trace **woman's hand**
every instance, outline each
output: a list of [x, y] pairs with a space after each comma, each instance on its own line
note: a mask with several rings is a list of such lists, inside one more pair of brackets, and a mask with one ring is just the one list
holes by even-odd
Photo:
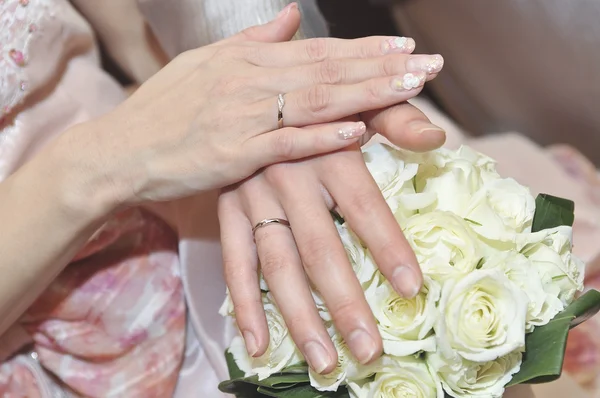
[[[263, 310], [257, 276], [258, 260], [265, 279], [285, 319], [293, 338], [313, 369], [325, 373], [335, 368], [337, 354], [318, 314], [305, 276], [322, 294], [338, 329], [359, 361], [366, 364], [381, 353], [381, 340], [371, 313], [332, 221], [328, 210], [337, 207], [370, 250], [383, 274], [393, 282], [397, 291], [404, 296], [413, 296], [423, 282], [419, 266], [394, 217], [365, 166], [357, 144], [345, 150], [296, 162], [274, 165], [250, 179], [223, 192], [219, 202], [219, 209], [226, 280], [234, 303], [237, 323], [244, 337], [250, 355], [259, 356], [265, 352], [269, 341], [269, 332]], [[434, 149], [444, 144], [444, 132], [430, 123], [423, 113], [408, 103], [357, 114], [353, 119], [365, 121], [370, 132], [377, 131], [399, 146], [418, 151]], [[431, 80], [442, 66], [430, 68], [439, 57], [397, 55], [392, 74], [401, 74], [419, 61]], [[281, 218], [290, 220], [292, 230], [275, 226], [258, 229], [254, 238], [251, 228], [264, 218]], [[285, 40], [285, 34], [262, 29], [249, 34], [249, 40]]]
[[[364, 124], [357, 122], [318, 123], [332, 122], [353, 114], [402, 102], [419, 92], [426, 79], [426, 73], [416, 70], [409, 74], [395, 66], [407, 61], [394, 54], [398, 49], [393, 38], [371, 37], [357, 40], [317, 39], [272, 44], [241, 41], [235, 38], [182, 54], [142, 86], [121, 106], [101, 120], [97, 125], [101, 132], [95, 137], [88, 137], [106, 156], [101, 166], [108, 180], [116, 183], [122, 196], [120, 203], [134, 204], [145, 201], [169, 200], [234, 183], [251, 175], [258, 169], [270, 164], [336, 150], [355, 142], [364, 131]], [[278, 93], [285, 93], [284, 128], [277, 129]]]

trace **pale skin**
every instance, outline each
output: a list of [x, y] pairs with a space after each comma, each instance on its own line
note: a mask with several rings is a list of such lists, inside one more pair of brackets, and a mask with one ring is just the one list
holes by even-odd
[[[321, 290], [332, 313], [337, 327], [344, 336], [355, 356], [365, 364], [381, 353], [381, 341], [371, 313], [349, 265], [341, 244], [331, 224], [328, 210], [335, 208], [347, 216], [348, 221], [369, 247], [384, 274], [392, 281], [400, 294], [409, 297], [421, 286], [420, 270], [411, 250], [366, 168], [356, 145], [346, 150], [300, 162], [271, 166], [240, 185], [227, 188], [221, 196], [219, 204], [225, 275], [236, 309], [237, 321], [251, 355], [260, 356], [268, 347], [269, 333], [262, 308], [256, 274], [259, 261], [263, 272], [287, 323], [292, 336], [311, 366], [318, 372], [329, 372], [335, 367], [337, 354], [317, 313], [306, 282], [306, 276]], [[444, 132], [430, 122], [418, 109], [406, 102], [392, 106], [360, 113], [350, 118], [366, 122], [370, 132], [360, 141], [365, 142], [375, 130], [396, 144], [415, 151], [434, 149], [444, 143]], [[427, 56], [409, 56], [413, 48], [409, 45], [403, 52], [398, 49], [380, 65], [369, 59], [387, 54], [382, 47], [373, 46], [367, 53], [358, 53], [332, 59], [319, 71], [324, 80], [335, 83], [348, 82], [378, 73], [391, 75], [421, 69], [427, 72], [426, 80], [433, 79], [442, 67], [441, 57], [435, 57], [432, 64]], [[274, 42], [291, 39], [298, 27], [300, 15], [294, 10], [277, 25], [246, 30], [245, 37], [251, 41]], [[254, 238], [250, 229], [260, 220], [271, 217], [288, 218], [292, 224], [292, 231], [280, 227], [260, 229]], [[122, 30], [124, 25], [111, 19], [94, 17], [97, 24], [114, 26], [114, 31]], [[107, 7], [121, 7], [120, 15], [130, 15], [133, 9], [120, 3], [109, 2]], [[368, 58], [354, 69], [347, 68], [347, 58]], [[292, 68], [287, 78], [291, 83], [302, 77]], [[179, 21], [182, 29], [195, 22], [195, 16]], [[138, 14], [133, 20], [136, 32], [141, 18]], [[128, 69], [130, 59], [116, 59]], [[287, 59], [285, 66], [295, 66], [294, 59]], [[372, 66], [383, 67], [381, 71], [372, 71]], [[88, 0], [74, 0], [79, 4]], [[81, 8], [92, 11], [96, 8]]]
[[[397, 292], [406, 297], [414, 296], [423, 282], [418, 263], [399, 226], [366, 168], [357, 144], [337, 152], [300, 161], [274, 165], [241, 184], [226, 189], [220, 197], [219, 205], [225, 276], [234, 303], [237, 323], [244, 337], [248, 352], [254, 356], [261, 356], [268, 348], [269, 334], [263, 310], [257, 276], [258, 264], [290, 330], [292, 337], [313, 369], [321, 373], [332, 371], [337, 364], [337, 353], [317, 312], [308, 286], [307, 279], [321, 292], [339, 330], [356, 358], [364, 364], [378, 357], [382, 350], [381, 339], [361, 288], [351, 268], [329, 214], [330, 209], [337, 209], [367, 245], [383, 274], [392, 281]], [[434, 149], [442, 145], [445, 138], [444, 132], [430, 123], [421, 112], [408, 103], [370, 110], [353, 116], [351, 120], [364, 120], [370, 132], [377, 131], [399, 146], [417, 151]], [[345, 82], [372, 74], [366, 59], [364, 68], [348, 69], [343, 62], [331, 62], [325, 74], [330, 81]], [[389, 62], [382, 72], [389, 74], [402, 73], [422, 63], [424, 56], [412, 56], [399, 51], [386, 58]], [[294, 33], [299, 21], [292, 15], [277, 32], [249, 31], [252, 40], [269, 41], [288, 40]], [[289, 219], [292, 230], [279, 226], [258, 229], [254, 238], [250, 229], [260, 220], [274, 217]], [[353, 58], [386, 56], [382, 48], [372, 47], [373, 52], [352, 54]], [[439, 69], [426, 68], [428, 79], [433, 79]]]
[[[421, 88], [399, 89], [397, 82], [401, 76], [381, 74], [357, 77], [351, 82], [332, 84], [322, 77], [323, 64], [330, 59], [344, 59], [345, 68], [356, 70], [364, 66], [365, 59], [352, 59], [351, 55], [371, 53], [373, 48], [380, 49], [384, 38], [374, 37], [352, 41], [333, 40], [303, 41], [268, 44], [247, 41], [251, 31], [228, 40], [182, 54], [147, 82], [116, 110], [101, 118], [71, 128], [0, 185], [0, 218], [3, 238], [0, 242], [0, 274], [0, 335], [12, 324], [64, 267], [107, 217], [121, 208], [157, 200], [166, 201], [229, 185], [246, 178], [267, 165], [335, 151], [358, 142], [366, 127], [360, 122], [338, 121], [356, 113], [391, 106], [414, 96]], [[276, 94], [286, 92], [286, 126], [276, 130]], [[285, 18], [299, 18], [297, 11], [292, 10], [263, 29], [278, 33]], [[373, 63], [371, 70], [384, 70], [376, 65], [385, 62], [386, 57], [368, 57]], [[321, 59], [314, 59], [314, 48], [328, 49]], [[300, 77], [292, 83], [286, 78], [292, 73]], [[288, 59], [294, 60], [294, 67], [285, 66]], [[365, 95], [372, 101], [364, 102]]]

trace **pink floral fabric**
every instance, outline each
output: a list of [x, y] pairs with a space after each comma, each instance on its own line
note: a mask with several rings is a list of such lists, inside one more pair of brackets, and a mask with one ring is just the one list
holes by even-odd
[[[152, 214], [139, 210], [130, 210], [117, 216], [106, 225], [79, 255], [80, 260], [70, 264], [29, 310], [21, 322], [33, 340], [32, 352], [42, 366], [56, 377], [76, 395], [95, 397], [121, 396], [132, 397], [172, 397], [184, 351], [185, 309], [177, 251], [177, 238], [170, 228]], [[18, 362], [18, 358], [5, 362], [0, 369], [0, 394], [31, 397], [42, 394], [36, 390], [37, 383], [34, 371]]]
[[[72, 262], [38, 299], [16, 325], [0, 337], [0, 396], [36, 398], [77, 397], [170, 397], [174, 393], [184, 354], [186, 310], [180, 272], [178, 238], [170, 227], [151, 213], [137, 208], [113, 216], [93, 237]], [[121, 88], [100, 69], [91, 28], [66, 0], [0, 0], [0, 182], [14, 172], [50, 140], [74, 124], [84, 122], [112, 109], [124, 98]]]

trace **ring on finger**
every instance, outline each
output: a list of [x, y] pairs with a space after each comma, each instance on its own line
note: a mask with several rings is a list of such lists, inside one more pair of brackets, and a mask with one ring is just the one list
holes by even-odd
[[284, 94], [280, 93], [277, 98], [278, 106], [278, 114], [277, 121], [278, 127], [279, 129], [283, 128], [284, 123], [283, 118], [283, 109], [285, 105], [285, 101]]
[[268, 218], [262, 220], [255, 225], [252, 230], [252, 233], [255, 234], [256, 230], [257, 230], [271, 224], [279, 224], [287, 227], [291, 229], [291, 227], [289, 221], [284, 219], [278, 218]]

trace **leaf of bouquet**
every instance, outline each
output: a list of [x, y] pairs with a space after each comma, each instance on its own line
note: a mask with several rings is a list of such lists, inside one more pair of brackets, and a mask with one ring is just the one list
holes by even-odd
[[536, 199], [536, 208], [532, 224], [532, 232], [537, 232], [546, 229], [565, 225], [572, 226], [574, 219], [574, 202], [570, 200], [553, 196], [546, 194], [539, 194]]
[[526, 349], [520, 371], [513, 378], [507, 386], [525, 383], [532, 384], [549, 382], [557, 379], [561, 375], [568, 333], [571, 327], [575, 327], [600, 311], [600, 291], [590, 290], [573, 302], [564, 310], [558, 314], [547, 324], [537, 328], [531, 333], [526, 336]]
[[281, 398], [350, 398], [349, 394], [346, 388], [342, 387], [335, 392], [322, 392], [315, 389], [308, 384], [304, 384], [291, 389], [283, 390], [273, 390], [266, 387], [259, 387], [258, 391], [266, 396]]

